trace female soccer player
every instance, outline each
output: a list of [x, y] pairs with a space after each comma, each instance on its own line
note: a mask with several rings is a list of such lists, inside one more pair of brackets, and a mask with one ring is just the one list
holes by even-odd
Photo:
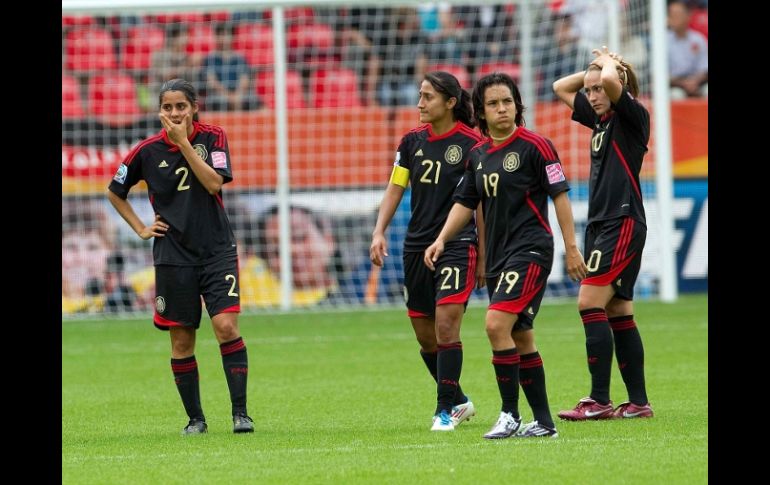
[[[436, 241], [425, 250], [424, 262], [430, 269], [443, 257], [447, 242], [467, 224], [479, 202], [483, 208], [487, 263], [486, 279], [490, 302], [486, 316], [486, 330], [492, 349], [492, 359], [502, 403], [499, 418], [484, 438], [491, 439], [517, 437], [558, 437], [548, 405], [543, 364], [535, 343], [533, 327], [553, 261], [554, 243], [548, 219], [548, 196], [552, 198], [565, 244], [567, 272], [574, 281], [585, 276], [585, 265], [576, 243], [571, 207], [567, 193], [569, 189], [558, 155], [551, 141], [525, 128], [520, 91], [510, 76], [500, 73], [493, 73], [480, 79], [473, 90], [473, 104], [481, 132], [488, 137], [473, 148], [468, 155], [467, 171], [454, 198], [455, 202]], [[523, 426], [518, 409], [519, 383], [523, 389], [534, 415], [533, 421]]]
[[[650, 134], [650, 114], [637, 99], [639, 89], [636, 75], [631, 66], [604, 46], [602, 51], [594, 50], [596, 57], [586, 70], [569, 75], [554, 82], [553, 89], [558, 97], [573, 110], [572, 119], [592, 129], [588, 218], [584, 250], [588, 257], [588, 273], [580, 287], [578, 305], [586, 337], [586, 348], [591, 379], [591, 392], [572, 409], [558, 412], [559, 417], [568, 420], [653, 417], [653, 413], [646, 394], [644, 374], [644, 352], [641, 338], [633, 317], [633, 289], [639, 272], [646, 235], [646, 221], [639, 181], [639, 174]], [[610, 398], [610, 384], [613, 344], [621, 374], [630, 399], [614, 409]]]
[[[247, 415], [246, 402], [248, 363], [246, 347], [239, 333], [238, 318], [240, 307], [236, 242], [222, 203], [222, 184], [232, 181], [232, 167], [225, 133], [220, 127], [198, 123], [197, 91], [189, 81], [173, 78], [162, 85], [159, 96], [161, 132], [143, 141], [125, 158], [109, 186], [108, 199], [141, 239], [153, 238], [156, 290], [154, 323], [157, 328], [169, 331], [171, 342], [171, 368], [189, 421], [182, 434], [206, 433], [207, 427], [200, 401], [197, 363], [194, 355], [196, 331], [200, 324], [202, 295], [219, 345], [232, 403], [233, 432], [253, 432], [252, 419]], [[138, 217], [127, 198], [129, 190], [141, 180], [146, 181], [155, 218], [148, 226]]]
[[460, 85], [457, 79], [449, 73], [439, 71], [426, 74], [420, 86], [418, 108], [422, 124], [404, 135], [398, 148], [391, 177], [381, 203], [370, 249], [370, 258], [373, 264], [381, 267], [387, 254], [387, 241], [384, 234], [393, 217], [407, 186], [411, 183], [411, 216], [404, 244], [405, 298], [409, 316], [418, 342], [421, 346], [420, 354], [437, 384], [437, 404], [431, 429], [435, 431], [449, 431], [475, 413], [474, 405], [463, 392], [459, 384], [463, 355], [460, 333], [461, 322], [469, 297], [477, 282], [477, 271], [483, 271], [483, 254], [477, 250], [476, 226], [470, 219], [458, 231], [457, 237], [447, 242], [447, 252], [430, 272], [422, 263], [422, 253], [438, 233], [451, 207], [453, 193], [464, 172], [467, 154], [480, 138], [473, 128], [470, 96]]

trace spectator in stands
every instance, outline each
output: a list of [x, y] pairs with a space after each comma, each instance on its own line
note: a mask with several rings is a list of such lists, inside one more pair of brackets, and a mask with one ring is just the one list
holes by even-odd
[[343, 65], [355, 71], [361, 83], [359, 87], [365, 105], [377, 105], [376, 91], [381, 63], [372, 42], [359, 28], [360, 19], [356, 17], [361, 15], [360, 9], [353, 9], [343, 8], [338, 11], [335, 28], [337, 48]]
[[690, 16], [690, 8], [684, 1], [674, 0], [668, 4], [668, 46], [671, 95], [671, 99], [682, 99], [688, 97], [708, 96], [708, 43], [703, 35], [689, 28]]
[[186, 25], [178, 23], [169, 23], [166, 28], [166, 47], [153, 53], [151, 59], [151, 67], [152, 91], [157, 92], [162, 84], [167, 80], [176, 78], [187, 79], [193, 82], [201, 81], [200, 59], [196, 59], [185, 51], [188, 41]]
[[536, 56], [541, 66], [542, 81], [539, 83], [538, 96], [540, 100], [552, 100], [557, 99], [551, 87], [554, 81], [578, 70], [578, 63], [579, 51], [576, 37], [572, 28], [572, 15], [561, 13], [557, 13], [552, 16], [553, 31], [551, 40], [545, 44], [541, 52]]
[[62, 313], [98, 312], [104, 309], [104, 283], [108, 259], [115, 246], [115, 232], [104, 207], [94, 202], [83, 201], [82, 199], [62, 199]]
[[466, 43], [465, 31], [461, 23], [459, 22], [451, 5], [442, 1], [437, 7], [438, 11], [439, 28], [428, 35], [428, 43], [426, 47], [426, 55], [427, 59], [430, 64], [449, 64], [465, 67], [467, 60], [465, 49]]
[[457, 11], [456, 16], [463, 23], [467, 35], [468, 45], [467, 49], [469, 62], [475, 72], [480, 66], [495, 62], [518, 63], [518, 52], [515, 46], [518, 34], [514, 19], [505, 5], [453, 6]]
[[382, 68], [378, 90], [379, 101], [382, 105], [389, 106], [412, 105], [416, 104], [419, 96], [418, 91], [415, 87], [421, 81], [426, 70], [426, 59], [424, 51], [426, 40], [419, 30], [419, 20], [414, 8], [404, 8], [396, 13], [397, 27], [395, 32], [391, 32], [384, 44], [379, 47], [379, 56], [382, 61]]
[[251, 80], [252, 74], [245, 58], [232, 49], [233, 28], [232, 24], [224, 22], [218, 24], [215, 28], [217, 47], [216, 51], [207, 55], [203, 62], [203, 70], [206, 81], [206, 95], [204, 103], [207, 109], [216, 111], [227, 110], [251, 110], [259, 108], [262, 104], [251, 87]]

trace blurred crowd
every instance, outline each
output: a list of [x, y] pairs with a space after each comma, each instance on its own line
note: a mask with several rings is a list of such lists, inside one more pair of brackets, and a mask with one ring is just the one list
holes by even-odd
[[[465, 85], [492, 70], [502, 70], [517, 78], [520, 59], [521, 14], [515, 4], [459, 6], [431, 1], [418, 7], [316, 7], [285, 9], [288, 71], [289, 107], [399, 106], [416, 104], [418, 84], [426, 70], [443, 69], [454, 73]], [[204, 110], [251, 110], [274, 106], [273, 56], [271, 10], [243, 12], [198, 12], [167, 14], [104, 16], [62, 16], [63, 118], [106, 117], [129, 120], [139, 113], [156, 111], [155, 93], [161, 82], [178, 76], [193, 81], [202, 93]], [[580, 69], [590, 58], [590, 49], [607, 41], [606, 14], [609, 0], [549, 0], [535, 6], [534, 56], [538, 97], [542, 100], [552, 100], [550, 83], [566, 73]], [[707, 62], [708, 0], [669, 1], [669, 42], [672, 82], [677, 97], [707, 95]], [[619, 48], [640, 74], [643, 94], [647, 91], [649, 41], [646, 0], [621, 1], [621, 44]]]

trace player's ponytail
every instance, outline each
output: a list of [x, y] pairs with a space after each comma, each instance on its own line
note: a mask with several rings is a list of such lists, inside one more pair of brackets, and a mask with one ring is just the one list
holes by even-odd
[[454, 120], [461, 122], [471, 127], [475, 127], [475, 121], [472, 114], [472, 106], [469, 93], [462, 88], [457, 78], [453, 75], [444, 71], [434, 71], [426, 74], [424, 80], [428, 81], [433, 87], [438, 92], [447, 100], [453, 97], [457, 100], [452, 110]]

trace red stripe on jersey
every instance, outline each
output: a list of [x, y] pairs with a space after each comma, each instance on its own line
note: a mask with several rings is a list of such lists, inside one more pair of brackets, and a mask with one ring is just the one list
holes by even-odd
[[526, 201], [529, 206], [535, 214], [543, 227], [544, 227], [549, 234], [553, 234], [550, 228], [531, 199], [528, 192], [526, 196]]
[[158, 141], [162, 139], [162, 135], [160, 133], [153, 136], [139, 143], [126, 157], [122, 163], [127, 166], [131, 164], [136, 155], [143, 147], [151, 143]]
[[556, 155], [546, 139], [540, 135], [526, 129], [522, 129], [521, 138], [535, 145], [538, 150], [545, 159], [549, 161], [557, 159]]
[[472, 150], [478, 147], [482, 146], [488, 142], [492, 143], [490, 138], [483, 138], [479, 140], [471, 149]]
[[427, 125], [429, 134], [428, 141], [434, 141], [443, 139], [447, 138], [456, 133], [460, 131], [462, 123], [457, 121], [454, 126], [448, 132], [441, 135], [436, 135], [432, 129], [432, 125]]
[[422, 131], [428, 130], [428, 129], [430, 125], [428, 124], [424, 124], [414, 128], [407, 132], [407, 134], [423, 132]]
[[624, 168], [631, 181], [632, 185], [641, 200], [641, 195], [639, 186], [634, 178], [629, 166], [625, 158], [620, 150], [618, 145], [613, 139], [612, 144]]
[[469, 245], [468, 258], [468, 267], [466, 277], [465, 287], [458, 293], [440, 299], [435, 305], [439, 305], [455, 303], [461, 303], [463, 304], [468, 301], [471, 293], [475, 286], [475, 274], [477, 262], [477, 253], [475, 245]]
[[581, 281], [581, 285], [602, 286], [606, 286], [612, 283], [612, 282], [632, 260], [636, 253], [632, 253], [626, 260], [622, 262], [616, 267], [612, 269], [607, 273], [604, 274], [586, 278]]
[[478, 141], [482, 139], [481, 135], [476, 131], [470, 127], [462, 123], [460, 123], [460, 131], [461, 131], [465, 134]]
[[214, 143], [215, 148], [225, 149], [225, 138], [224, 131], [221, 127], [214, 125], [200, 124], [199, 126], [201, 132], [210, 133], [214, 134], [217, 137]]
[[223, 200], [221, 196], [221, 192], [220, 192], [216, 194], [215, 193], [215, 197], [221, 207], [224, 209], [224, 205]]

